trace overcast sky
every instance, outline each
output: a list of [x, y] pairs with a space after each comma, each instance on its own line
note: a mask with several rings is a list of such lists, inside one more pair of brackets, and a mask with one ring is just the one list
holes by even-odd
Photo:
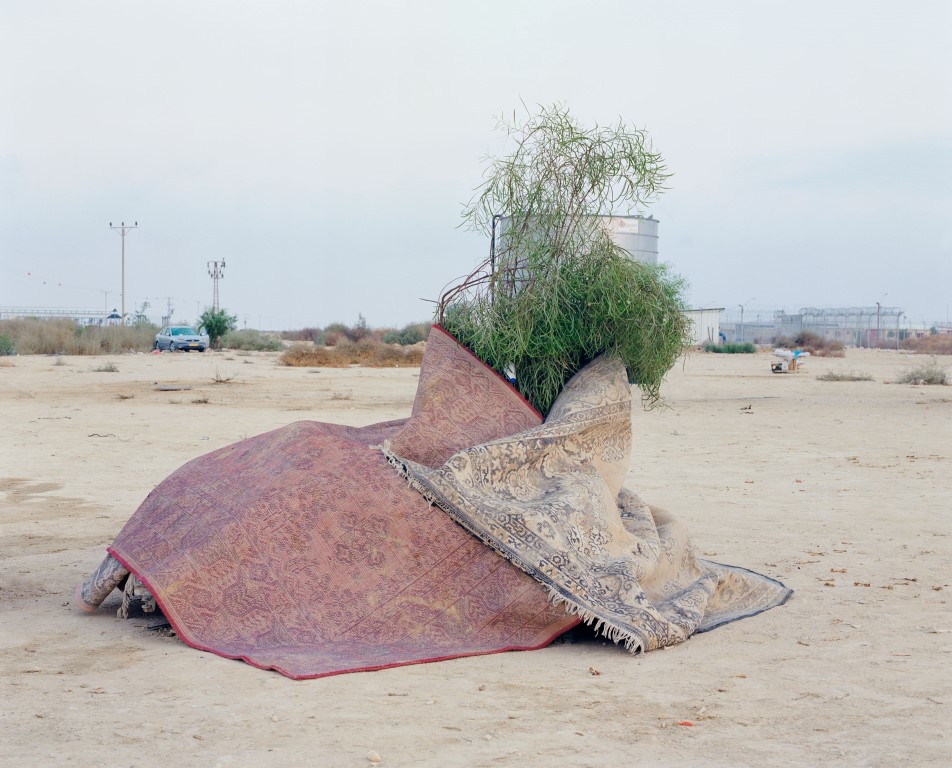
[[669, 191], [643, 212], [660, 220], [660, 258], [688, 280], [691, 304], [764, 311], [812, 306], [903, 306], [914, 325], [947, 319], [952, 298], [952, 2], [930, 1], [670, 2], [321, 2], [0, 0], [0, 306], [111, 308], [120, 304], [120, 239], [108, 223], [140, 223], [126, 238], [126, 309], [148, 301], [157, 320], [171, 296], [175, 320], [190, 321], [213, 299], [207, 261], [227, 260], [220, 301], [244, 325], [276, 329], [355, 321], [360, 313], [374, 327], [427, 319], [443, 286], [475, 265], [489, 251], [486, 237], [459, 228], [461, 207], [481, 180], [484, 156], [504, 149], [494, 117], [527, 105], [563, 102], [586, 124], [626, 121], [647, 130], [673, 173]]

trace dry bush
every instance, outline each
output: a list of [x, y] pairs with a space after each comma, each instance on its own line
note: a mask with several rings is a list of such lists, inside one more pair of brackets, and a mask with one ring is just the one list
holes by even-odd
[[324, 329], [309, 327], [294, 331], [285, 331], [280, 334], [281, 339], [294, 342], [311, 342], [316, 346], [325, 346], [332, 347], [344, 342], [358, 343], [369, 339], [379, 344], [397, 344], [408, 346], [425, 340], [431, 326], [430, 322], [411, 323], [401, 329], [387, 328], [373, 329], [369, 327], [363, 315], [358, 315], [358, 321], [352, 326], [339, 322], [329, 323]]
[[846, 382], [869, 381], [873, 381], [873, 376], [867, 372], [851, 370], [849, 373], [839, 373], [831, 371], [827, 372], [816, 377], [818, 380], [832, 382]]
[[325, 337], [324, 331], [318, 328], [310, 327], [306, 327], [296, 331], [287, 331], [281, 332], [280, 337], [284, 340], [295, 342], [302, 342], [306, 341], [318, 345], [323, 345]]
[[420, 344], [404, 347], [398, 345], [378, 344], [373, 347], [372, 358], [363, 364], [373, 367], [416, 367], [421, 365], [422, 361], [424, 345]]
[[222, 340], [222, 347], [233, 350], [274, 351], [278, 351], [285, 348], [280, 339], [271, 334], [266, 334], [254, 329], [230, 330]]
[[423, 344], [409, 347], [382, 344], [369, 335], [356, 343], [345, 339], [333, 347], [314, 347], [304, 344], [295, 344], [284, 352], [278, 360], [283, 365], [299, 367], [345, 367], [355, 364], [371, 367], [418, 367], [422, 362]]
[[948, 375], [945, 369], [944, 370], [933, 357], [927, 364], [921, 365], [913, 369], [905, 371], [898, 376], [895, 381], [900, 384], [929, 385], [948, 385]]
[[279, 357], [279, 363], [287, 366], [298, 367], [343, 367], [349, 364], [338, 360], [333, 347], [315, 347], [305, 344], [294, 344]]
[[12, 319], [0, 321], [0, 332], [11, 340], [17, 353], [22, 354], [47, 354], [64, 353], [76, 335], [77, 327], [71, 320]]
[[907, 338], [901, 342], [901, 347], [905, 350], [937, 355], [952, 355], [952, 334], [934, 334], [917, 338]]
[[779, 337], [775, 339], [774, 346], [792, 349], [798, 348], [805, 352], [809, 352], [812, 356], [840, 358], [845, 357], [845, 351], [843, 343], [839, 341], [827, 339], [820, 335], [810, 331], [803, 331], [793, 337]]
[[155, 342], [156, 327], [148, 324], [136, 326], [79, 326], [67, 319], [18, 318], [0, 321], [0, 334], [9, 338], [18, 354], [57, 354], [80, 355], [117, 354], [129, 351], [149, 351]]

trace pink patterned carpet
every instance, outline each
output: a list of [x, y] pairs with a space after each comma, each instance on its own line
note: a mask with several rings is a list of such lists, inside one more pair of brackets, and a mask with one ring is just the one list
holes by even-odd
[[234, 444], [189, 462], [156, 487], [125, 526], [108, 551], [147, 585], [181, 638], [191, 646], [300, 679], [547, 645], [579, 620], [550, 605], [545, 588], [430, 505], [388, 463], [377, 446], [388, 439], [394, 453], [434, 468], [460, 449], [537, 426], [542, 418], [504, 381], [436, 326], [430, 334], [411, 418], [359, 428], [304, 421]]

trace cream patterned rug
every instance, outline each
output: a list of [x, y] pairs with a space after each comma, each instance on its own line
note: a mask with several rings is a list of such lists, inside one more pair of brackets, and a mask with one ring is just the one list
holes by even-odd
[[449, 514], [454, 520], [548, 588], [551, 599], [636, 653], [682, 642], [693, 634], [779, 606], [793, 593], [781, 583], [757, 573], [696, 558], [684, 526], [673, 515], [650, 506], [622, 485], [629, 466], [631, 446], [631, 388], [621, 361], [604, 356], [590, 363], [567, 384], [543, 425], [461, 450], [436, 469], [415, 462], [385, 443], [382, 450], [424, 496]]

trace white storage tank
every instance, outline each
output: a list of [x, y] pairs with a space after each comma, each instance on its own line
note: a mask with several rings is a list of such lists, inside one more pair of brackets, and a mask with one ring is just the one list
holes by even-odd
[[600, 219], [609, 232], [614, 242], [630, 254], [633, 259], [648, 264], [658, 264], [658, 221], [651, 216], [646, 218], [641, 216], [601, 216]]
[[[643, 263], [654, 265], [658, 263], [658, 227], [659, 221], [651, 216], [646, 217], [631, 215], [603, 215], [597, 217], [599, 221], [608, 231], [613, 241], [634, 259]], [[491, 249], [493, 256], [505, 247], [506, 234], [510, 226], [511, 217], [499, 217], [495, 224]]]

